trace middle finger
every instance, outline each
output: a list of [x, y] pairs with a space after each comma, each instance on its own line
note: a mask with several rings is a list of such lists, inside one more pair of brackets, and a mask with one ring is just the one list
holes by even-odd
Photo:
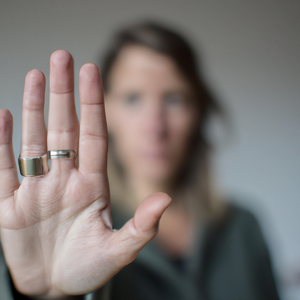
[[[48, 150], [77, 150], [78, 144], [79, 127], [74, 98], [74, 64], [72, 56], [66, 51], [60, 50], [52, 53], [50, 60], [50, 89], [49, 108], [48, 131]], [[63, 164], [64, 168], [73, 168], [75, 163], [73, 159], [69, 160], [63, 160]], [[51, 161], [51, 167], [52, 169], [58, 166], [62, 166], [62, 159], [57, 159]]]

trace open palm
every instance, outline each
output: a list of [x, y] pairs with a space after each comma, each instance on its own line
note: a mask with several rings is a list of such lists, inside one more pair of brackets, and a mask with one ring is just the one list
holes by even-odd
[[106, 167], [107, 161], [107, 134], [101, 78], [98, 68], [92, 64], [84, 64], [79, 73], [79, 86], [81, 123], [79, 127], [74, 101], [74, 83], [73, 60], [69, 53], [61, 50], [53, 53], [50, 62], [50, 100], [48, 130], [47, 134], [44, 119], [44, 103], [45, 81], [44, 75], [39, 70], [31, 70], [26, 77], [23, 104], [23, 113], [21, 157], [36, 157], [45, 154], [47, 150], [79, 150], [79, 168], [77, 169], [73, 159], [56, 159], [51, 161], [51, 171], [43, 176], [25, 177], [20, 186], [12, 148], [12, 117], [7, 110], [0, 110], [0, 215], [1, 239], [6, 261], [8, 265], [15, 285], [20, 292], [32, 296], [58, 297], [70, 294], [84, 294], [101, 286], [123, 267], [134, 259], [141, 248], [154, 237], [157, 231], [157, 224], [162, 213], [170, 203], [170, 198], [164, 194], [155, 194], [145, 199], [138, 208], [133, 219], [129, 221], [120, 231], [112, 231], [109, 190]]

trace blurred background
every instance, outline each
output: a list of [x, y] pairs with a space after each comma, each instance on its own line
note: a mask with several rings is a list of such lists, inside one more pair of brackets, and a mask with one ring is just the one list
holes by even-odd
[[[34, 68], [42, 70], [48, 78], [49, 66], [49, 58], [52, 52], [58, 49], [68, 50], [74, 57], [76, 74], [84, 62], [93, 62], [97, 63], [113, 31], [123, 25], [146, 19], [155, 20], [174, 27], [186, 35], [199, 53], [205, 77], [215, 93], [222, 101], [229, 112], [233, 125], [233, 129], [225, 141], [221, 124], [214, 124], [211, 129], [217, 145], [215, 153], [215, 171], [217, 181], [224, 193], [255, 213], [262, 226], [271, 250], [283, 300], [300, 300], [300, 99], [300, 2], [296, 0], [279, 1], [275, 0], [251, 1], [225, 0], [186, 0], [182, 1], [160, 0], [145, 1], [137, 0], [124, 0], [120, 1], [108, 0], [55, 0], [49, 1], [27, 0], [0, 0], [0, 108], [8, 108], [14, 116], [14, 146], [15, 156], [19, 156], [21, 120], [21, 107], [24, 79], [27, 72]], [[78, 108], [78, 91], [76, 97]]]

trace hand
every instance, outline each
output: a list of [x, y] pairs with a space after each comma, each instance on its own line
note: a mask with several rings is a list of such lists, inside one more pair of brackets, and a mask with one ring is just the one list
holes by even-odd
[[51, 161], [51, 171], [44, 176], [24, 177], [21, 186], [18, 180], [17, 171], [12, 148], [12, 117], [8, 110], [0, 110], [0, 216], [1, 238], [6, 260], [16, 287], [21, 293], [32, 296], [57, 297], [87, 293], [100, 287], [122, 268], [133, 260], [141, 248], [155, 236], [160, 217], [171, 201], [167, 195], [160, 193], [149, 196], [139, 206], [133, 219], [129, 220], [120, 231], [112, 231], [108, 180], [107, 175], [107, 134], [101, 77], [98, 68], [92, 64], [86, 64], [81, 67], [79, 74], [79, 85], [81, 124], [79, 128], [74, 101], [74, 86], [73, 59], [69, 53], [61, 50], [53, 53], [50, 60], [50, 100], [48, 130], [47, 134], [44, 119], [44, 104], [45, 78], [42, 72], [33, 69], [26, 75], [23, 103], [21, 157], [36, 157], [45, 154], [47, 150], [62, 150], [66, 149], [77, 150], [79, 144], [79, 168], [77, 169], [73, 159], [57, 159]]

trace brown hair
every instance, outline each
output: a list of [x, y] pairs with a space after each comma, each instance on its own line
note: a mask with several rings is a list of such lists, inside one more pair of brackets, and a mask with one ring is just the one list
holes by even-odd
[[[215, 189], [212, 185], [210, 159], [211, 146], [208, 141], [206, 133], [208, 119], [214, 114], [220, 115], [224, 114], [220, 104], [212, 94], [199, 71], [198, 64], [195, 53], [185, 38], [169, 28], [153, 22], [142, 22], [121, 30], [117, 32], [101, 63], [101, 70], [105, 92], [109, 92], [109, 76], [113, 66], [120, 52], [127, 46], [142, 46], [157, 52], [171, 58], [182, 74], [190, 84], [198, 102], [199, 106], [199, 129], [191, 143], [190, 152], [187, 159], [184, 170], [179, 174], [174, 186], [177, 197], [183, 197], [190, 205], [192, 211], [209, 216], [215, 216], [220, 214], [220, 201], [216, 200]], [[109, 146], [109, 160], [108, 169], [111, 185], [113, 188], [111, 191], [112, 199], [121, 197], [126, 198], [124, 191], [126, 188], [122, 179], [122, 169], [113, 151], [113, 147]]]

